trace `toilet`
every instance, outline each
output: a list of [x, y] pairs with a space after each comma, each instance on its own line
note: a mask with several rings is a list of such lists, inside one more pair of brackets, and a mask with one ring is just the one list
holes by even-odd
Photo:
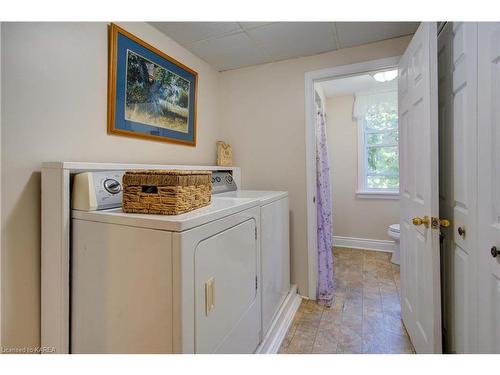
[[391, 258], [391, 262], [395, 264], [400, 265], [400, 225], [399, 223], [397, 224], [393, 224], [389, 226], [388, 230], [388, 234], [395, 242], [393, 253]]

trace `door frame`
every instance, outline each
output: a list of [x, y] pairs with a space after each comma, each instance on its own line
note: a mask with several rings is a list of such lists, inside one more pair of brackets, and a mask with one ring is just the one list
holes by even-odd
[[394, 56], [385, 58], [318, 70], [305, 72], [305, 131], [306, 153], [306, 181], [307, 235], [308, 269], [308, 297], [315, 301], [317, 294], [317, 216], [315, 199], [317, 186], [316, 171], [316, 145], [314, 103], [314, 83], [322, 81], [347, 77], [361, 74], [383, 69], [397, 68], [401, 56]]

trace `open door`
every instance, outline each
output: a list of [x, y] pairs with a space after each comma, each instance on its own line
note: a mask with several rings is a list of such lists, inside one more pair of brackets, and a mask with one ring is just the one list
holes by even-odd
[[399, 86], [398, 98], [400, 146], [400, 176], [401, 232], [400, 236], [401, 256], [401, 298], [402, 318], [417, 353], [442, 353], [441, 328], [441, 298], [440, 275], [439, 220], [438, 129], [437, 36], [437, 23], [422, 23], [410, 43], [399, 63]]

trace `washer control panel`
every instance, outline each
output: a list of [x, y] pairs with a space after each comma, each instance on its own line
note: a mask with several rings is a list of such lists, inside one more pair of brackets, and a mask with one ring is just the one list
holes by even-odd
[[100, 171], [98, 172], [86, 172], [75, 175], [73, 180], [72, 199], [72, 208], [77, 210], [90, 211], [107, 209], [121, 207], [122, 203], [122, 180], [124, 171]]
[[232, 176], [231, 172], [227, 171], [213, 171], [212, 176], [212, 194], [214, 194], [232, 191], [238, 190], [236, 184]]

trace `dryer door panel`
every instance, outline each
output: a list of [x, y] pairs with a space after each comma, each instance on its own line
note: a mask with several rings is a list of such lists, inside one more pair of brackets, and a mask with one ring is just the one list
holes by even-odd
[[260, 323], [260, 303], [256, 281], [258, 266], [258, 249], [256, 237], [256, 221], [250, 219], [200, 242], [195, 251], [195, 353], [252, 353], [259, 343]]

